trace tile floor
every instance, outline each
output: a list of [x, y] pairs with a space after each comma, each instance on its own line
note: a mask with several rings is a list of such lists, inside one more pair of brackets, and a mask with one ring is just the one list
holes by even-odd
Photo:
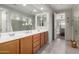
[[51, 42], [51, 43], [46, 45], [36, 53], [39, 54], [78, 54], [79, 52], [79, 48], [72, 48], [69, 43], [70, 42], [63, 39], [58, 39]]
[[[79, 54], [79, 47], [78, 45], [78, 48], [72, 48], [70, 43], [67, 41], [66, 44], [66, 54]], [[79, 43], [77, 44], [79, 45]], [[77, 42], [78, 42], [78, 41], [77, 40]]]

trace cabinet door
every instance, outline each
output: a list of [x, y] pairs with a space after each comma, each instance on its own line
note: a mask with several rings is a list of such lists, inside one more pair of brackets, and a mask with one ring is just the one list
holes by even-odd
[[44, 33], [41, 33], [41, 48], [44, 44], [44, 38], [45, 40], [44, 36]]
[[33, 35], [33, 43], [39, 40], [40, 40], [40, 34], [37, 34]]
[[21, 50], [20, 53], [23, 54], [32, 54], [32, 36], [27, 36], [29, 37], [26, 37], [20, 40], [20, 44], [21, 46], [20, 45]]
[[19, 52], [19, 40], [13, 40], [15, 41], [11, 41], [4, 43], [0, 43], [0, 54], [18, 54]]
[[49, 42], [48, 41], [48, 32], [45, 32], [45, 43]]
[[33, 48], [36, 48], [36, 46], [40, 45], [40, 41], [38, 40], [37, 42], [33, 43]]

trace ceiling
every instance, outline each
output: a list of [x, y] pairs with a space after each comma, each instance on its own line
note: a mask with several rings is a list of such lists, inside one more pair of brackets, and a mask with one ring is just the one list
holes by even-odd
[[50, 10], [50, 8], [44, 4], [26, 4], [24, 7], [23, 4], [3, 4], [5, 5], [0, 5], [2, 6], [10, 8], [10, 9], [14, 9], [27, 14], [30, 15], [36, 15], [34, 14], [45, 12]]
[[2, 6], [8, 7], [12, 9], [14, 9], [23, 13], [30, 15], [35, 15], [35, 14], [48, 11], [53, 10], [57, 11], [64, 10], [72, 8], [72, 5], [70, 4], [26, 4], [25, 6], [22, 4], [3, 4]]
[[64, 10], [71, 9], [73, 5], [71, 4], [53, 4], [49, 5], [52, 6], [50, 7], [56, 11]]

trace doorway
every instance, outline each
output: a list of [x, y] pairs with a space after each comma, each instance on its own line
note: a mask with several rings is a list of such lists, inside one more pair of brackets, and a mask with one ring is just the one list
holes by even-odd
[[65, 26], [66, 28], [65, 21], [65, 13], [54, 13], [54, 39], [59, 39], [57, 38], [64, 39], [65, 39]]

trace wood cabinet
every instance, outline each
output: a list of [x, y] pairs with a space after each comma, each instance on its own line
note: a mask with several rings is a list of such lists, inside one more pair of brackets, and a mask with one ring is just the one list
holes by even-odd
[[48, 42], [48, 32], [44, 32], [42, 33], [41, 33], [30, 36], [19, 39], [7, 42], [3, 43], [0, 43], [0, 54], [30, 54], [35, 53], [41, 48], [42, 48], [43, 45]]
[[44, 45], [44, 41], [45, 37], [44, 38], [44, 33], [45, 32], [41, 33], [41, 47]]
[[0, 43], [0, 54], [18, 54], [19, 52], [19, 40], [13, 40], [15, 41], [11, 41], [4, 43]]
[[23, 54], [32, 54], [32, 36], [27, 36], [29, 37], [26, 37], [20, 40], [20, 53]]
[[49, 42], [48, 41], [48, 32], [45, 32], [45, 43]]
[[40, 48], [40, 34], [37, 34], [33, 35], [33, 53], [36, 53]]
[[35, 53], [40, 49], [40, 45], [38, 45], [34, 48], [33, 49], [33, 53]]

